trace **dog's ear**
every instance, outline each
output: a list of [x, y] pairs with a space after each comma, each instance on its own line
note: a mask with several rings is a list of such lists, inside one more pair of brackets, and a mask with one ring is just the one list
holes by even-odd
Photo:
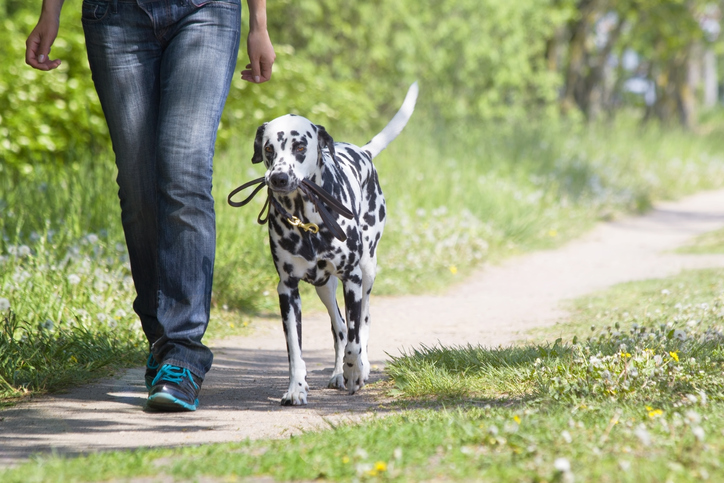
[[267, 123], [265, 123], [258, 127], [255, 138], [254, 143], [254, 151], [252, 159], [252, 163], [257, 164], [263, 162], [264, 159], [262, 142]]
[[315, 125], [318, 129], [317, 134], [318, 140], [318, 144], [320, 148], [320, 157], [321, 155], [321, 149], [325, 147], [328, 149], [333, 159], [336, 161], [336, 155], [334, 146], [334, 142], [333, 138], [329, 135], [324, 127], [320, 125]]

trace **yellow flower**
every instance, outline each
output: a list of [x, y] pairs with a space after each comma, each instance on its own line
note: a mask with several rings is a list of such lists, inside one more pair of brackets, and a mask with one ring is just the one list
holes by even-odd
[[557, 235], [557, 230], [553, 229], [550, 229], [548, 233], [548, 236], [552, 237], [556, 237]]
[[516, 423], [520, 424], [521, 422], [521, 418], [517, 415], [516, 414], [513, 418]]
[[455, 267], [454, 265], [449, 267], [450, 272], [454, 275], [457, 274], [458, 270], [456, 266]]
[[350, 460], [348, 456], [344, 456], [342, 459], [342, 462], [345, 464], [349, 462]]
[[677, 362], [679, 362], [678, 351], [674, 352], [669, 352], [669, 354], [672, 358], [673, 359]]
[[379, 472], [383, 472], [387, 470], [387, 465], [386, 463], [382, 461], [379, 461], [375, 463], [374, 471], [375, 470]]
[[655, 409], [653, 410], [649, 410], [648, 414], [650, 418], [655, 418], [661, 416], [663, 413], [664, 412], [660, 409]]

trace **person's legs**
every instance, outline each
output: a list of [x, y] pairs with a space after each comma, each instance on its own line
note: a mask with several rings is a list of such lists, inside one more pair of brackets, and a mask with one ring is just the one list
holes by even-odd
[[215, 247], [215, 225], [211, 186], [212, 160], [217, 127], [234, 70], [238, 51], [240, 24], [240, 3], [236, 0], [207, 2], [202, 7], [166, 1], [110, 2], [87, 0], [84, 4], [84, 26], [91, 70], [110, 130], [119, 171], [118, 180], [123, 222], [137, 295], [134, 308], [140, 317], [156, 361], [190, 370], [200, 380], [211, 367], [212, 353], [200, 342], [208, 323]]

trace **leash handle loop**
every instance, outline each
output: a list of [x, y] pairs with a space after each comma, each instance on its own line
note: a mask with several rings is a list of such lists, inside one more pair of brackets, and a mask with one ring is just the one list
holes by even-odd
[[[228, 204], [234, 207], [240, 207], [244, 206], [250, 202], [254, 197], [266, 184], [264, 177], [258, 178], [243, 184], [235, 189], [228, 195], [227, 200]], [[246, 199], [240, 202], [232, 201], [232, 197], [238, 193], [251, 186], [256, 184], [260, 185], [253, 190], [253, 191]]]

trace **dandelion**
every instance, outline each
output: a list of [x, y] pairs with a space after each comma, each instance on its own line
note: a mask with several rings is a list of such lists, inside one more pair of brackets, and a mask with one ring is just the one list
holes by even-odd
[[634, 431], [634, 435], [640, 440], [641, 444], [647, 447], [650, 446], [652, 438], [650, 434], [647, 430], [644, 424], [640, 424]]
[[705, 437], [705, 433], [703, 429], [699, 426], [694, 426], [696, 427], [692, 427], [692, 432], [696, 438], [699, 442], [703, 442]]
[[565, 473], [570, 472], [571, 468], [571, 466], [569, 460], [565, 458], [561, 457], [562, 458], [557, 458], [554, 462], [554, 468], [559, 472]]
[[68, 283], [71, 285], [76, 285], [80, 283], [81, 279], [78, 275], [74, 274], [70, 274], [68, 277]]
[[52, 320], [48, 319], [46, 319], [41, 325], [42, 328], [49, 331], [52, 331], [54, 327], [54, 324]]
[[387, 471], [387, 465], [386, 463], [382, 461], [379, 461], [375, 463], [374, 470], [378, 472], [383, 472]]
[[26, 257], [30, 255], [31, 251], [29, 247], [25, 245], [21, 245], [23, 246], [20, 246], [17, 253], [20, 258], [22, 258]]
[[118, 309], [115, 313], [114, 315], [116, 319], [122, 319], [126, 317], [127, 315], [127, 313], [122, 309]]
[[565, 430], [561, 432], [561, 436], [566, 443], [569, 444], [572, 442], [572, 437], [570, 433], [566, 430]]
[[654, 409], [648, 406], [647, 405], [648, 415], [649, 417], [653, 419], [659, 417], [663, 415], [663, 410], [659, 409]]
[[9, 310], [11, 306], [9, 300], [6, 298], [0, 298], [0, 312], [4, 312]]
[[661, 292], [662, 295], [669, 295], [670, 293], [671, 292], [667, 289], [663, 289]]
[[519, 424], [521, 423], [521, 418], [517, 415], [516, 414], [513, 418], [516, 423]]
[[449, 267], [450, 272], [454, 275], [457, 274], [458, 270], [456, 266], [454, 265], [453, 265]]
[[106, 322], [107, 318], [106, 314], [100, 313], [97, 316], [97, 320], [102, 323]]
[[695, 411], [691, 410], [686, 412], [685, 417], [687, 421], [691, 424], [695, 424], [698, 425], [701, 421], [702, 417]]
[[678, 351], [673, 351], [675, 352], [669, 352], [669, 354], [671, 357], [671, 358], [677, 362], [679, 362]]
[[[673, 337], [681, 341], [685, 341], [687, 340], [687, 336], [685, 332], [681, 330], [678, 329], [674, 331], [674, 333]], [[676, 360], [678, 361], [678, 357]]]
[[86, 236], [86, 241], [92, 245], [93, 245], [97, 243], [99, 239], [97, 235], [93, 234], [90, 234]]

